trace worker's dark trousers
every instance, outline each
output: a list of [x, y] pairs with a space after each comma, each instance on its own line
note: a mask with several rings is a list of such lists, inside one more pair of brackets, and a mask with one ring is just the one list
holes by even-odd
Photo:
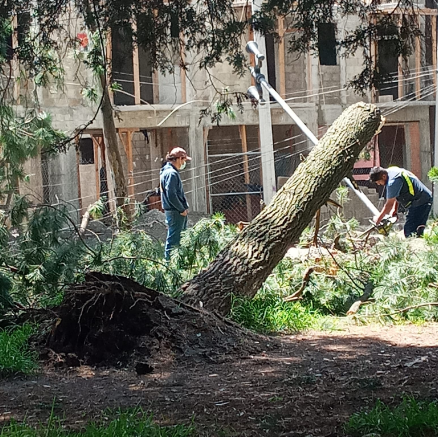
[[415, 236], [419, 237], [423, 235], [424, 230], [429, 214], [431, 210], [432, 203], [427, 203], [417, 207], [413, 207], [409, 208], [408, 213], [406, 217], [406, 222], [404, 228], [404, 233], [405, 237]]
[[165, 212], [166, 222], [168, 229], [166, 242], [165, 247], [165, 259], [168, 260], [170, 259], [170, 254], [172, 249], [180, 244], [181, 232], [186, 229], [187, 223], [187, 216], [182, 216], [178, 211], [174, 210], [166, 210]]

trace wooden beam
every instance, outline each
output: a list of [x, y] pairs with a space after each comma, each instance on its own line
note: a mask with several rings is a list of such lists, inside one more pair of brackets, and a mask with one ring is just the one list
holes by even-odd
[[[133, 69], [134, 91], [134, 101], [135, 105], [141, 105], [141, 94], [140, 79], [139, 56], [139, 49], [137, 44], [134, 44], [133, 51]], [[136, 24], [133, 22], [133, 31], [136, 32], [137, 28]]]
[[[250, 19], [252, 14], [252, 7], [250, 2], [249, 2], [245, 5], [246, 11], [246, 15], [247, 19]], [[254, 31], [252, 27], [253, 26], [249, 26], [249, 36], [248, 41], [254, 41]], [[250, 64], [253, 68], [255, 65], [255, 57], [254, 55], [250, 53], [249, 57], [250, 61]], [[251, 74], [251, 86], [255, 86], [255, 80], [253, 76]]]
[[[13, 82], [13, 99], [16, 104], [20, 104], [20, 83], [18, 79], [19, 75], [19, 62], [16, 55], [14, 57], [10, 65], [11, 65]], [[12, 36], [12, 48], [14, 49], [18, 48], [18, 30], [17, 32], [18, 24], [18, 20], [15, 14], [12, 19], [12, 25], [13, 29]]]
[[[246, 125], [239, 125], [239, 132], [241, 140], [243, 156], [243, 163], [244, 177], [245, 185], [250, 183], [249, 169], [248, 158], [247, 152], [248, 152], [247, 144]], [[246, 194], [247, 221], [251, 221], [253, 217], [252, 218], [251, 194]], [[247, 185], [247, 190], [250, 187]]]
[[99, 200], [100, 196], [100, 183], [99, 162], [99, 141], [97, 137], [91, 136], [93, 143], [94, 158], [95, 172], [95, 176], [96, 196], [96, 200]]
[[278, 32], [280, 39], [278, 44], [279, 62], [279, 92], [282, 97], [285, 98], [286, 91], [285, 78], [285, 47], [284, 38], [285, 34], [284, 27], [284, 17], [278, 17]]
[[407, 123], [408, 130], [409, 134], [409, 145], [411, 161], [411, 166], [410, 170], [421, 180], [422, 175], [420, 138], [420, 123], [417, 121]]
[[[377, 54], [378, 49], [377, 42], [376, 38], [373, 38], [370, 42], [370, 47], [372, 63], [372, 69], [376, 69], [377, 63], [377, 58], [378, 52]], [[374, 86], [373, 86], [371, 90], [371, 103], [377, 103], [378, 97], [378, 92]], [[374, 25], [376, 25], [376, 18], [377, 17], [373, 16], [370, 18]]]
[[[107, 83], [110, 83], [111, 78], [112, 74], [112, 34], [109, 30], [106, 34], [106, 49], [107, 77]], [[108, 90], [111, 103], [112, 104], [114, 104], [114, 93], [111, 89], [110, 86]]]
[[159, 74], [157, 70], [154, 70], [152, 73], [153, 89], [153, 102], [154, 104], [158, 104], [160, 100], [159, 93]]
[[[404, 95], [404, 91], [403, 70], [403, 56], [399, 56], [398, 59], [398, 99], [401, 99]], [[400, 14], [398, 17], [398, 26], [401, 27], [402, 23], [402, 17]], [[418, 71], [417, 74], [419, 74]]]
[[421, 80], [420, 76], [421, 68], [421, 45], [420, 36], [415, 37], [415, 64], [416, 72], [415, 87], [416, 99], [419, 100], [421, 99]]
[[124, 146], [127, 158], [128, 176], [128, 196], [130, 200], [130, 204], [135, 198], [134, 176], [133, 173], [133, 161], [132, 140], [132, 136], [134, 132], [138, 131], [138, 129], [118, 129], [119, 136], [121, 141]]
[[186, 64], [185, 63], [184, 41], [184, 36], [181, 32], [180, 37], [180, 52], [181, 64], [180, 68], [181, 90], [181, 102], [186, 104], [187, 100], [187, 95], [186, 74], [186, 70], [182, 65]]
[[437, 17], [432, 15], [431, 19], [432, 31], [432, 52], [433, 74], [433, 82], [436, 90], [437, 83], [436, 82], [436, 74], [435, 74], [437, 67]]
[[[305, 56], [306, 56], [307, 71], [306, 73], [307, 91], [307, 95], [311, 95], [313, 94], [313, 90], [312, 69], [312, 56], [310, 52], [307, 52]], [[304, 98], [309, 99], [309, 97], [305, 98], [307, 97]]]
[[83, 213], [82, 209], [83, 209], [82, 191], [81, 186], [80, 163], [79, 139], [77, 136], [75, 140], [76, 146], [76, 159], [77, 175], [78, 195], [78, 200], [80, 213], [81, 217]]
[[207, 149], [208, 135], [211, 128], [209, 127], [204, 127], [203, 130], [203, 137], [204, 159], [205, 164], [206, 162], [205, 172], [205, 176], [206, 196], [207, 212], [208, 214], [212, 214], [211, 205], [210, 188], [208, 180], [209, 165]]

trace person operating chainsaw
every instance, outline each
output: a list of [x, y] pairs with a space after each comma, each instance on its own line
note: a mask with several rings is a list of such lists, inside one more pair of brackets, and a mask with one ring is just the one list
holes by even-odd
[[373, 218], [374, 222], [378, 225], [387, 217], [393, 217], [397, 215], [399, 205], [407, 212], [406, 221], [404, 227], [404, 233], [405, 237], [415, 236], [420, 237], [423, 235], [426, 223], [431, 209], [432, 201], [432, 193], [414, 174], [407, 170], [397, 167], [384, 168], [380, 167], [375, 167], [371, 169], [369, 177], [370, 181], [385, 187], [386, 195], [386, 202], [379, 214]]

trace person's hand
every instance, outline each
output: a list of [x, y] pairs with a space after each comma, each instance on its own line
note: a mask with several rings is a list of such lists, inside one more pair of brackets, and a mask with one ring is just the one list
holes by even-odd
[[188, 209], [186, 210], [179, 214], [182, 216], [187, 216], [188, 214]]
[[373, 220], [377, 226], [380, 222], [380, 220], [378, 220], [378, 216], [374, 216], [373, 219]]

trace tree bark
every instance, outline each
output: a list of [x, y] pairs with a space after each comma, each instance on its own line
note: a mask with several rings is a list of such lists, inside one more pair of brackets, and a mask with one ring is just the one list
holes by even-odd
[[305, 161], [301, 163], [290, 179], [278, 192], [272, 201], [218, 256], [207, 269], [183, 286], [184, 293], [183, 300], [192, 305], [196, 305], [225, 314], [229, 313], [233, 295], [244, 296], [252, 298], [275, 267], [281, 260], [292, 243], [296, 241], [317, 211], [327, 200], [333, 191], [347, 174], [351, 173], [354, 164], [363, 148], [373, 137], [379, 129], [383, 121], [379, 111], [374, 105], [359, 103], [346, 109], [330, 128]]
[[103, 97], [101, 109], [103, 120], [103, 132], [107, 154], [114, 176], [116, 203], [118, 207], [123, 206], [126, 198], [128, 198], [128, 193], [126, 180], [124, 175], [124, 171], [121, 158], [121, 154], [119, 149], [117, 133], [114, 121], [113, 109], [109, 94], [107, 85], [104, 77], [101, 77], [102, 89]]

